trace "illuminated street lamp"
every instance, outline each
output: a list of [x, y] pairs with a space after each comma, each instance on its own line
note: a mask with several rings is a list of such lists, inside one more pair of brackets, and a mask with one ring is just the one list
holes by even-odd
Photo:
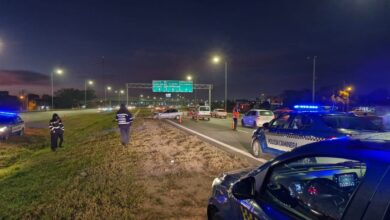
[[121, 101], [121, 94], [124, 94], [125, 91], [123, 90], [119, 90], [118, 94], [118, 98], [119, 104]]
[[193, 90], [195, 101], [197, 98], [197, 96], [195, 86], [195, 78], [190, 74], [188, 75], [187, 76], [187, 80], [189, 81], [193, 81]]
[[51, 95], [52, 101], [51, 108], [54, 109], [54, 81], [53, 77], [54, 79], [54, 74], [61, 75], [63, 75], [64, 71], [63, 70], [58, 68], [51, 72]]
[[[226, 112], [227, 110], [227, 61], [225, 57], [224, 61], [225, 69], [225, 101], [225, 105], [224, 106]], [[221, 61], [222, 60], [220, 56], [215, 56], [212, 58], [212, 62], [215, 64], [219, 64]]]
[[92, 85], [95, 83], [91, 80], [85, 80], [85, 91], [84, 104], [86, 109], [87, 107], [87, 85], [93, 86]]
[[104, 89], [105, 93], [104, 92], [105, 99], [104, 99], [106, 103], [107, 99], [107, 91], [111, 91], [112, 89], [112, 87], [110, 86], [106, 86], [105, 91]]
[[346, 87], [342, 90], [339, 91], [339, 95], [344, 99], [346, 100], [345, 111], [348, 111], [349, 107], [350, 99], [351, 92], [353, 91], [353, 87], [352, 86], [348, 86]]

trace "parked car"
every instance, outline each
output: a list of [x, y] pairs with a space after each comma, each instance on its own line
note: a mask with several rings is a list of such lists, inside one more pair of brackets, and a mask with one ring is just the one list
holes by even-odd
[[390, 192], [389, 188], [390, 180], [390, 143], [390, 134], [371, 134], [363, 136], [342, 138], [310, 144], [281, 155], [274, 159], [256, 168], [236, 171], [225, 173], [214, 179], [212, 186], [212, 192], [208, 203], [207, 212], [208, 219], [267, 219], [271, 220], [292, 219], [376, 219], [386, 220], [390, 218]]
[[169, 109], [165, 111], [160, 113], [156, 113], [154, 117], [156, 119], [178, 119], [182, 116], [182, 112], [180, 112], [176, 109]]
[[244, 114], [241, 120], [241, 123], [243, 127], [262, 127], [264, 123], [267, 123], [274, 119], [274, 114], [272, 111], [268, 110], [256, 109], [251, 109], [253, 110], [249, 110], [246, 114]]
[[214, 109], [211, 113], [211, 117], [220, 118], [227, 118], [227, 112], [223, 109]]
[[193, 116], [192, 117], [193, 119], [198, 120], [207, 120], [209, 121], [211, 116], [210, 107], [208, 106], [198, 106]]
[[21, 136], [24, 135], [25, 124], [21, 117], [14, 113], [2, 112], [0, 112], [0, 139], [7, 140], [10, 136], [17, 135]]

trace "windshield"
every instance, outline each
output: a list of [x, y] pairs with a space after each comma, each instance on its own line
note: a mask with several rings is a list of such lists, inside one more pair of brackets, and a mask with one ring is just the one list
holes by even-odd
[[344, 128], [342, 129], [361, 130], [378, 131], [382, 131], [381, 127], [376, 125], [369, 120], [368, 119], [354, 116], [340, 115], [327, 115], [322, 117], [322, 118], [326, 125], [330, 127], [335, 129], [339, 129]]
[[199, 111], [209, 111], [209, 107], [201, 107], [200, 106]]
[[273, 116], [274, 115], [272, 111], [260, 111], [260, 116]]

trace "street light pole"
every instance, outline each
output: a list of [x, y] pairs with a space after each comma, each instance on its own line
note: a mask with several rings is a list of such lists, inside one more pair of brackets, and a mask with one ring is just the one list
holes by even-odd
[[84, 105], [86, 110], [87, 106], [87, 80], [85, 80], [85, 93], [84, 96], [85, 94], [84, 100]]
[[57, 69], [53, 71], [51, 71], [51, 100], [52, 98], [51, 108], [54, 109], [54, 73], [58, 73], [56, 74], [60, 75], [64, 72], [63, 71], [62, 69]]
[[53, 80], [53, 70], [51, 73], [51, 109], [54, 110], [54, 88], [52, 87], [54, 87], [53, 83], [54, 85]]
[[313, 59], [313, 72], [312, 87], [312, 101], [314, 104], [315, 100], [315, 92], [316, 86], [315, 88], [316, 78], [316, 60], [317, 56], [314, 56]]
[[[224, 105], [225, 109], [225, 113], [227, 110], [227, 62], [225, 59], [225, 107]], [[211, 104], [210, 105], [211, 107]]]

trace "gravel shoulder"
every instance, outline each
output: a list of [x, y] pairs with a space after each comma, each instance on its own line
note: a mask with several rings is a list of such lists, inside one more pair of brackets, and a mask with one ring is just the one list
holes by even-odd
[[145, 194], [138, 217], [141, 219], [206, 219], [207, 198], [210, 196], [212, 179], [223, 172], [249, 167], [249, 163], [235, 156], [230, 155], [195, 136], [182, 131], [177, 128], [162, 121], [140, 119], [142, 120], [133, 131], [133, 142], [130, 150], [139, 155], [139, 161], [135, 179], [145, 187], [144, 192]]

